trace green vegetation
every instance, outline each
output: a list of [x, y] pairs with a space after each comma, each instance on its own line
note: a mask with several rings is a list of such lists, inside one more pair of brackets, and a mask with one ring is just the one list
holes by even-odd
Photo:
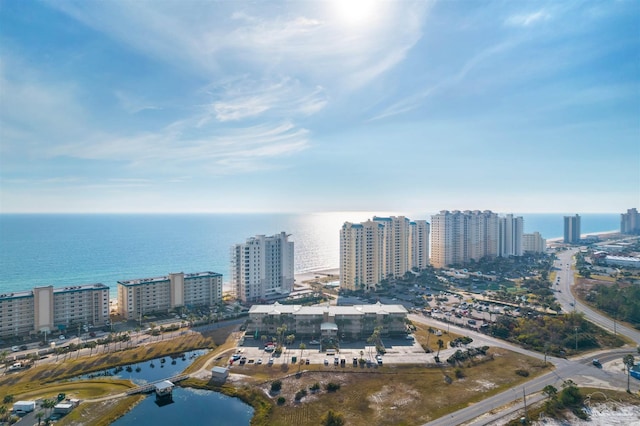
[[573, 312], [562, 316], [546, 316], [540, 315], [533, 317], [522, 317], [514, 318], [506, 316], [499, 316], [495, 324], [489, 326], [489, 332], [494, 336], [523, 345], [526, 348], [559, 356], [602, 347], [616, 347], [624, 345], [624, 341], [587, 321], [581, 313]]
[[635, 285], [629, 286], [622, 286], [618, 284], [611, 285], [597, 284], [586, 294], [585, 300], [606, 313], [613, 318], [630, 323], [636, 328], [640, 329], [640, 286]]
[[321, 418], [321, 424], [324, 426], [343, 426], [345, 423], [344, 417], [341, 413], [332, 411], [334, 410], [330, 410]]
[[282, 387], [282, 383], [280, 380], [276, 380], [271, 383], [271, 387], [270, 389], [272, 393], [275, 393], [280, 391]]

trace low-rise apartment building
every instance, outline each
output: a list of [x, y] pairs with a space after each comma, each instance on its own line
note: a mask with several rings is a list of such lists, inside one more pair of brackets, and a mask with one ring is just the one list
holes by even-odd
[[0, 337], [18, 336], [30, 333], [59, 331], [63, 332], [68, 329], [74, 331], [82, 326], [93, 326], [104, 325], [109, 318], [109, 289], [105, 284], [95, 284], [72, 286], [57, 288], [51, 286], [37, 287], [29, 291], [0, 294]]
[[210, 306], [220, 302], [222, 298], [222, 274], [208, 271], [196, 273], [171, 273], [166, 276], [121, 281], [117, 282], [118, 302], [118, 313], [128, 320], [138, 320], [146, 314], [158, 312], [165, 312], [179, 307]]
[[253, 305], [249, 311], [249, 324], [246, 330], [256, 336], [275, 336], [279, 327], [286, 325], [287, 329], [286, 334], [293, 334], [310, 338], [326, 338], [337, 337], [347, 339], [360, 339], [369, 337], [376, 327], [381, 327], [381, 335], [400, 335], [405, 333], [406, 327], [407, 310], [401, 305], [386, 305], [378, 303], [374, 304], [347, 306], [316, 306], [284, 305], [277, 303], [269, 305]]

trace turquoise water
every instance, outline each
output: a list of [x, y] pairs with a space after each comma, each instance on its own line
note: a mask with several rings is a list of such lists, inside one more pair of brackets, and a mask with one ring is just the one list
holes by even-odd
[[[312, 214], [122, 214], [96, 215], [64, 214], [36, 215], [5, 214], [0, 217], [0, 293], [32, 289], [36, 286], [52, 285], [56, 287], [100, 282], [111, 287], [111, 296], [116, 297], [116, 281], [164, 275], [170, 272], [186, 272], [211, 271], [222, 273], [226, 283], [229, 275], [229, 251], [231, 246], [257, 234], [271, 235], [283, 231], [290, 233], [295, 245], [295, 272], [339, 267], [339, 229], [345, 221], [359, 222], [374, 216], [374, 212], [337, 212]], [[561, 237], [563, 233], [563, 214], [523, 214], [525, 232], [539, 231], [545, 238]], [[581, 221], [582, 233], [593, 233], [619, 229], [619, 214], [584, 214]], [[411, 219], [430, 218], [431, 214], [407, 214]]]

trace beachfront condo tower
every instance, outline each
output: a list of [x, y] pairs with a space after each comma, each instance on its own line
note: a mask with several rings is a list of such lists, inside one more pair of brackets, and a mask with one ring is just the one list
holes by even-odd
[[564, 216], [564, 244], [574, 244], [580, 242], [580, 217], [577, 213], [575, 216]]
[[628, 209], [626, 213], [621, 214], [621, 221], [620, 232], [624, 234], [640, 234], [640, 215], [635, 207], [631, 209]]
[[432, 216], [431, 225], [431, 263], [434, 267], [443, 268], [453, 265], [461, 265], [487, 257], [508, 256], [522, 256], [522, 240], [523, 222], [522, 218], [509, 215], [505, 218], [500, 218], [497, 214], [490, 211], [444, 211]]
[[377, 217], [362, 223], [345, 222], [340, 231], [340, 287], [353, 290], [374, 288], [384, 279], [390, 277], [401, 277], [413, 268], [418, 269], [425, 269], [429, 264], [429, 236], [430, 228], [429, 223], [423, 220], [412, 221], [402, 216], [393, 217]]
[[289, 235], [282, 233], [270, 236], [260, 235], [247, 239], [244, 243], [234, 245], [231, 250], [231, 286], [236, 297], [243, 302], [267, 301], [280, 298], [287, 295], [293, 290], [294, 280], [294, 243], [288, 240]]
[[523, 234], [523, 218], [520, 216], [515, 218], [512, 214], [508, 214], [505, 216], [499, 218], [499, 257], [523, 256], [523, 242], [522, 238]]

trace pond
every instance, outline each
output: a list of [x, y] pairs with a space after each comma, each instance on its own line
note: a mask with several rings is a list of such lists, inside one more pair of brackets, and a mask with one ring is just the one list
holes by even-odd
[[[173, 389], [172, 402], [159, 406], [153, 393], [149, 395], [131, 410], [112, 424], [118, 426], [171, 425], [186, 424], [203, 425], [240, 426], [249, 425], [254, 409], [240, 400], [212, 391], [177, 387]], [[110, 377], [130, 380], [139, 385], [166, 379], [181, 373], [199, 356], [206, 354], [209, 350], [193, 350], [180, 355], [162, 357], [137, 363], [79, 376], [74, 379], [88, 379], [96, 377]]]
[[90, 379], [96, 377], [102, 377], [106, 376], [116, 378], [130, 380], [134, 383], [139, 385], [166, 379], [179, 374], [185, 369], [198, 357], [207, 353], [207, 350], [193, 350], [180, 355], [168, 356], [158, 358], [128, 365], [88, 374], [77, 377], [77, 379]]
[[254, 411], [252, 407], [235, 398], [229, 397], [213, 391], [175, 387], [173, 391], [173, 402], [165, 405], [160, 406], [156, 403], [154, 394], [148, 396], [124, 416], [112, 423], [112, 426], [174, 425], [193, 425], [240, 426], [249, 425]]

